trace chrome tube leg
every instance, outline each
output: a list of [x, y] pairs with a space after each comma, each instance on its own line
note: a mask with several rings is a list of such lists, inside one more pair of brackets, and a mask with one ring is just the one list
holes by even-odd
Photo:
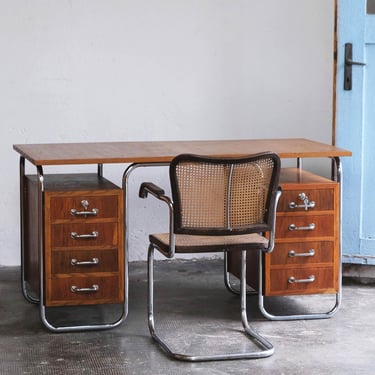
[[[226, 250], [224, 253], [224, 284], [227, 290], [232, 293], [236, 295], [240, 295], [241, 293], [239, 288], [236, 288], [230, 278], [231, 278], [230, 273], [228, 269], [228, 263], [229, 265], [228, 258], [228, 253]], [[250, 287], [246, 286], [247, 290], [246, 291], [247, 295], [254, 295], [258, 294], [256, 290]]]
[[169, 163], [135, 163], [128, 165], [123, 174], [122, 179], [122, 186], [124, 197], [124, 254], [125, 252], [124, 260], [125, 264], [124, 265], [125, 278], [124, 282], [125, 286], [125, 307], [124, 305], [125, 313], [124, 320], [128, 314], [129, 294], [129, 198], [129, 180], [131, 175], [133, 171], [141, 167], [154, 167], [167, 166]]
[[263, 350], [258, 350], [253, 352], [231, 353], [216, 354], [210, 355], [192, 355], [173, 352], [163, 340], [156, 333], [154, 317], [154, 245], [150, 244], [148, 250], [148, 325], [150, 333], [153, 339], [167, 355], [175, 359], [192, 362], [215, 361], [242, 359], [255, 359], [268, 357], [272, 355], [274, 351], [273, 345], [267, 340], [260, 335], [251, 328], [247, 320], [246, 297], [246, 251], [243, 252], [242, 257], [241, 291], [241, 301], [242, 323], [247, 337], [253, 340]]
[[224, 253], [224, 284], [228, 291], [229, 291], [234, 294], [239, 295], [240, 295], [240, 291], [234, 287], [230, 279], [230, 273], [228, 270], [228, 253], [226, 250]]
[[[127, 315], [127, 296], [125, 299], [121, 314], [115, 321], [106, 323], [59, 326], [55, 325], [49, 321], [46, 313], [47, 307], [44, 301], [44, 287], [45, 279], [44, 256], [44, 194], [43, 196], [44, 188], [43, 168], [41, 166], [37, 168], [38, 176], [38, 241], [39, 251], [40, 273], [40, 304], [39, 308], [41, 321], [47, 329], [53, 332], [70, 332], [94, 330], [102, 330], [114, 328], [118, 326], [123, 322]], [[102, 176], [103, 171], [102, 164], [98, 164], [98, 175]]]
[[172, 351], [163, 340], [162, 341], [156, 333], [154, 317], [154, 246], [150, 243], [148, 250], [148, 298], [147, 302], [148, 316], [148, 325], [151, 336], [158, 344], [166, 354], [176, 359], [185, 360], [189, 360], [182, 355], [172, 352]]
[[25, 264], [26, 260], [25, 253], [25, 224], [26, 226], [25, 219], [26, 221], [25, 214], [25, 199], [24, 192], [25, 194], [24, 188], [25, 189], [24, 183], [25, 179], [25, 158], [21, 156], [20, 158], [19, 165], [20, 190], [20, 234], [21, 268], [21, 287], [22, 293], [24, 297], [27, 301], [31, 303], [37, 304], [39, 303], [39, 299], [35, 297], [30, 295], [28, 290], [27, 290], [25, 269], [26, 265]]
[[38, 202], [37, 206], [38, 211], [37, 236], [38, 240], [39, 262], [40, 271], [39, 269], [39, 292], [40, 310], [40, 314], [43, 324], [45, 320], [44, 309], [44, 283], [45, 279], [44, 274], [45, 267], [44, 266], [44, 216], [43, 203], [44, 181], [43, 170], [42, 166], [38, 166], [37, 171], [38, 197], [37, 195]]
[[154, 249], [152, 245], [150, 245], [148, 251], [148, 298], [147, 302], [148, 312], [148, 324], [151, 335], [154, 339], [155, 334], [154, 313], [154, 284], [153, 286], [154, 280], [154, 274], [153, 270], [154, 264], [153, 265], [154, 257]]
[[246, 283], [246, 251], [241, 251], [241, 281], [240, 285], [241, 301], [241, 311], [242, 323], [245, 331], [248, 336], [256, 341], [263, 350], [258, 352], [254, 352], [251, 358], [262, 358], [271, 356], [274, 352], [274, 348], [272, 344], [266, 339], [257, 333], [249, 324], [247, 316]]

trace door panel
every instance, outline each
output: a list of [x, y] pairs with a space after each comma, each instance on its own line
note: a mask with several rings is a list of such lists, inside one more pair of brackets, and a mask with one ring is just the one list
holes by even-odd
[[[367, 14], [367, 0], [338, 0], [338, 48], [336, 136], [336, 145], [349, 149], [353, 152], [353, 156], [342, 161], [343, 165], [342, 231], [343, 263], [375, 264], [375, 196], [373, 192], [373, 187], [375, 183], [375, 171], [373, 164], [375, 153], [375, 148], [373, 142], [375, 138], [375, 99], [374, 95], [375, 81], [375, 14]], [[352, 90], [344, 90], [344, 57], [345, 43], [352, 43], [353, 49], [353, 61], [364, 62], [366, 66], [352, 65]], [[369, 10], [373, 8], [373, 4], [369, 4]]]

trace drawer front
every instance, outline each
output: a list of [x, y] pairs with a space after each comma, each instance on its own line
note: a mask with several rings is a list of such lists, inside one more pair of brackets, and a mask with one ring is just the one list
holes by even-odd
[[50, 202], [50, 216], [52, 221], [57, 220], [68, 220], [87, 219], [87, 220], [95, 218], [101, 219], [106, 218], [117, 218], [119, 215], [118, 209], [119, 205], [119, 195], [97, 195], [87, 196], [81, 195], [76, 197], [68, 196], [61, 196], [51, 197]]
[[304, 241], [299, 242], [285, 243], [276, 243], [273, 252], [270, 254], [265, 255], [270, 258], [270, 266], [276, 266], [301, 265], [306, 265], [320, 263], [333, 264], [334, 260], [334, 241], [318, 241], [314, 242]]
[[334, 188], [320, 189], [305, 189], [302, 187], [297, 190], [283, 190], [282, 194], [278, 203], [277, 211], [282, 212], [292, 212], [307, 211], [304, 203], [305, 199], [308, 206], [307, 210], [310, 211], [333, 210], [335, 201], [334, 198]]
[[328, 267], [314, 268], [275, 269], [270, 270], [269, 281], [269, 285], [267, 285], [266, 292], [267, 295], [292, 295], [303, 294], [326, 293], [332, 293], [337, 292], [337, 283], [335, 282], [336, 276], [333, 267]]
[[287, 238], [302, 238], [327, 237], [334, 236], [334, 215], [333, 214], [317, 215], [309, 215], [303, 214], [288, 216], [277, 215], [276, 223], [276, 239]]
[[57, 247], [70, 247], [68, 248], [84, 247], [107, 246], [116, 247], [118, 242], [118, 230], [117, 223], [110, 222], [106, 223], [96, 223], [93, 222], [89, 223], [81, 223], [55, 224], [51, 226], [51, 244], [52, 248]]
[[84, 250], [80, 251], [53, 251], [51, 270], [52, 275], [61, 274], [87, 273], [100, 272], [118, 272], [119, 270], [118, 249], [114, 249], [110, 250], [92, 250], [88, 251]]
[[78, 277], [56, 278], [51, 280], [50, 296], [46, 303], [47, 306], [60, 305], [79, 305], [105, 303], [118, 303], [123, 302], [124, 299], [119, 276], [85, 277]]

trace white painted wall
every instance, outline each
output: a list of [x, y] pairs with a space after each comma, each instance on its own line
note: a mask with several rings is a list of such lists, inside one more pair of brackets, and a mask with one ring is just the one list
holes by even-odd
[[[19, 200], [18, 155], [12, 149], [12, 144], [83, 141], [259, 138], [284, 137], [306, 137], [330, 143], [332, 127], [332, 66], [334, 7], [331, 0], [34, 0], [0, 0], [0, 77], [1, 167], [0, 265], [19, 265]], [[166, 183], [163, 173], [137, 171], [132, 180], [132, 209], [130, 260], [145, 259], [147, 231], [156, 227], [150, 224], [153, 217], [163, 224], [158, 206], [144, 210], [146, 202], [135, 197], [139, 182], [153, 174], [160, 183]], [[106, 176], [119, 183], [124, 166], [105, 167]]]

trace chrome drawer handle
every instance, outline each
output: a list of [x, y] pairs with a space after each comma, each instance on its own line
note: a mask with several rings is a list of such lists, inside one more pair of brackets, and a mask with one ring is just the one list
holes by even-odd
[[75, 285], [71, 286], [71, 291], [74, 293], [80, 293], [97, 292], [99, 290], [99, 286], [97, 284], [93, 284], [92, 287], [86, 288], [79, 288], [76, 286]]
[[315, 201], [309, 201], [308, 197], [305, 193], [301, 193], [298, 195], [298, 199], [303, 201], [303, 204], [297, 204], [294, 202], [290, 202], [289, 204], [289, 208], [292, 209], [299, 208], [303, 208], [307, 211], [308, 209], [316, 207], [315, 206]]
[[290, 224], [288, 228], [290, 230], [288, 231], [301, 230], [314, 230], [315, 228], [315, 224], [313, 223], [311, 223], [307, 226], [297, 226], [294, 224]]
[[71, 215], [76, 216], [83, 216], [88, 217], [86, 216], [91, 215], [96, 216], [98, 214], [99, 210], [96, 208], [94, 208], [90, 211], [88, 211], [89, 204], [88, 200], [84, 199], [80, 202], [85, 211], [78, 211], [75, 209], [71, 209], [70, 211]]
[[290, 209], [301, 208], [305, 208], [303, 209], [308, 210], [310, 208], [314, 208], [315, 206], [315, 201], [311, 201], [306, 204], [299, 204], [301, 205], [294, 203], [296, 202], [291, 202], [289, 203], [289, 207]]
[[94, 208], [90, 211], [78, 211], [75, 209], [71, 209], [70, 211], [71, 215], [76, 216], [86, 216], [84, 217], [91, 215], [91, 216], [95, 216], [99, 213], [99, 209], [95, 208]]
[[306, 279], [296, 279], [293, 276], [289, 277], [288, 282], [292, 284], [297, 283], [311, 283], [315, 281], [315, 277], [313, 274]]
[[92, 265], [95, 265], [99, 264], [99, 259], [95, 257], [91, 259], [93, 260], [85, 261], [79, 261], [76, 259], [75, 258], [71, 259], [71, 265], [74, 266]]
[[71, 232], [71, 238], [76, 239], [84, 239], [97, 238], [99, 234], [97, 231], [94, 231], [90, 234], [79, 234], [75, 232]]
[[311, 249], [307, 251], [309, 252], [303, 253], [297, 253], [293, 250], [291, 250], [288, 252], [288, 256], [291, 257], [313, 257], [315, 254], [315, 250], [313, 249]]

